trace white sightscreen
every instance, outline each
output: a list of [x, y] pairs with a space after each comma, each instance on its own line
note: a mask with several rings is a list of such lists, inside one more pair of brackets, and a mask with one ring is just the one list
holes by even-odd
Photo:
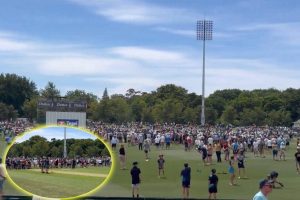
[[86, 126], [86, 112], [63, 112], [47, 111], [46, 114], [46, 125], [55, 125], [60, 121], [62, 120], [69, 121], [73, 122], [78, 121], [78, 126], [81, 127], [85, 128]]

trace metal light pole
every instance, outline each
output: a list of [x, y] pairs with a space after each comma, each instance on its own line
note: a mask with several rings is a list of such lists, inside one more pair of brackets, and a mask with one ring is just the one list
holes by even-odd
[[213, 25], [213, 21], [207, 20], [201, 20], [197, 21], [197, 40], [203, 40], [203, 62], [202, 81], [202, 98], [201, 115], [201, 125], [205, 125], [205, 41], [208, 40], [212, 40]]
[[67, 157], [67, 153], [66, 140], [66, 127], [64, 127], [64, 150], [63, 155], [65, 159]]

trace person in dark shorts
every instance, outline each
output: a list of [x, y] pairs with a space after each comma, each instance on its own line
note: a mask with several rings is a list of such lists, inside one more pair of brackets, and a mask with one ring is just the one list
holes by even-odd
[[278, 150], [277, 146], [274, 146], [272, 151], [273, 159], [274, 160], [276, 160], [277, 162], [278, 158]]
[[161, 175], [164, 176], [164, 165], [165, 161], [162, 154], [160, 154], [159, 157], [158, 161], [157, 159], [158, 165], [158, 177], [161, 178]]
[[202, 153], [202, 160], [204, 165], [208, 164], [207, 163], [206, 161], [208, 153], [207, 152], [206, 146], [202, 146], [204, 147], [200, 147], [199, 146], [198, 151]]
[[183, 199], [185, 199], [189, 198], [189, 192], [191, 177], [191, 169], [188, 165], [188, 163], [185, 163], [184, 165], [184, 169], [182, 170], [180, 176], [181, 174], [182, 182], [182, 191]]
[[300, 147], [298, 144], [297, 148], [297, 152], [295, 154], [296, 168], [298, 175], [300, 172]]
[[238, 179], [242, 178], [241, 177], [241, 171], [243, 175], [243, 178], [247, 178], [245, 171], [245, 163], [244, 165], [245, 161], [245, 157], [243, 153], [241, 152], [240, 151], [238, 158], [237, 157], [238, 165]]
[[50, 163], [50, 159], [51, 158], [47, 157], [46, 156], [44, 164], [45, 172], [46, 173], [48, 174], [49, 173]]
[[216, 170], [214, 169], [211, 170], [211, 175], [209, 176], [208, 183], [208, 187], [209, 195], [208, 199], [211, 199], [213, 195], [213, 199], [216, 199], [217, 189], [218, 180], [218, 176], [216, 174]]
[[132, 179], [132, 196], [134, 199], [135, 195], [138, 199], [139, 197], [139, 185], [141, 181], [140, 177], [141, 171], [137, 166], [138, 164], [138, 162], [133, 162], [133, 166], [130, 172]]

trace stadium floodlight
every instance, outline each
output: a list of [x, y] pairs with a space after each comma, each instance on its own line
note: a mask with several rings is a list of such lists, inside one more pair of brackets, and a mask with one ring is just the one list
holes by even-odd
[[200, 20], [198, 21], [197, 22], [197, 40], [202, 40], [203, 42], [203, 62], [202, 81], [202, 98], [201, 115], [201, 125], [205, 125], [205, 41], [208, 40], [212, 40], [213, 26], [213, 21], [207, 20]]

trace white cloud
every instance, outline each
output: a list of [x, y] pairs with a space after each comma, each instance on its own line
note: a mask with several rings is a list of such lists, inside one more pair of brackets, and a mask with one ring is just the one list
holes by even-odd
[[[26, 40], [21, 41], [19, 37], [14, 37], [4, 36], [0, 34], [0, 39], [4, 38], [8, 40], [17, 47], [11, 48], [11, 56], [0, 55], [0, 63], [12, 61], [11, 66], [16, 66], [25, 71], [30, 71], [30, 75], [34, 77], [50, 77], [60, 80], [64, 76], [73, 76], [70, 82], [56, 86], [60, 89], [67, 85], [70, 89], [64, 88], [65, 91], [77, 88], [99, 92], [99, 87], [108, 87], [111, 94], [118, 93], [125, 94], [126, 90], [132, 88], [142, 91], [149, 92], [154, 90], [162, 84], [173, 83], [186, 88], [191, 92], [195, 92], [201, 95], [201, 83], [202, 61], [197, 50], [190, 47], [181, 47], [177, 49], [170, 49], [152, 48], [141, 46], [119, 46], [110, 48], [98, 49], [94, 49], [88, 46], [61, 44], [51, 44], [44, 42], [37, 42], [33, 40]], [[290, 87], [298, 87], [300, 84], [300, 71], [292, 66], [287, 66], [283, 70], [281, 62], [275, 60], [240, 58], [207, 57], [206, 67], [207, 77], [206, 94], [209, 94], [216, 90], [228, 88], [253, 89], [274, 87], [280, 89], [284, 89]], [[23, 42], [29, 46], [22, 47]], [[18, 59], [15, 59], [13, 55], [18, 55]], [[17, 73], [15, 70], [11, 73]]]
[[169, 33], [173, 34], [178, 35], [189, 37], [193, 37], [196, 38], [196, 32], [195, 30], [179, 29], [172, 28], [162, 27], [156, 27], [155, 30], [156, 30]]
[[25, 51], [30, 50], [35, 48], [35, 45], [31, 43], [18, 41], [7, 37], [2, 35], [2, 37], [0, 34], [0, 53], [3, 52], [20, 51]]
[[132, 62], [122, 59], [103, 58], [95, 56], [84, 56], [76, 57], [69, 56], [65, 57], [56, 57], [48, 59], [40, 59], [37, 69], [43, 74], [51, 75], [55, 76], [76, 75], [90, 76], [99, 75], [115, 74], [126, 73], [131, 72], [136, 70], [136, 64]]
[[252, 31], [250, 32], [259, 31], [267, 31], [269, 32], [271, 37], [272, 37], [277, 40], [276, 41], [289, 44], [290, 45], [300, 45], [300, 22], [292, 22], [288, 23], [266, 23], [250, 24], [241, 26], [235, 29], [238, 31], [242, 31], [247, 32]]
[[93, 10], [97, 14], [106, 18], [110, 20], [119, 22], [137, 24], [154, 24], [175, 23], [194, 20], [196, 19], [195, 15], [190, 11], [185, 10], [180, 8], [171, 8], [164, 6], [159, 6], [135, 0], [103, 0], [99, 1], [95, 0], [70, 0], [70, 1], [87, 7]]
[[169, 62], [171, 63], [181, 61], [181, 62], [185, 60], [186, 56], [183, 54], [178, 52], [166, 50], [162, 50], [146, 48], [142, 47], [130, 46], [126, 47], [116, 47], [111, 49], [111, 52], [125, 58], [133, 59], [142, 61], [150, 63], [155, 62]]

